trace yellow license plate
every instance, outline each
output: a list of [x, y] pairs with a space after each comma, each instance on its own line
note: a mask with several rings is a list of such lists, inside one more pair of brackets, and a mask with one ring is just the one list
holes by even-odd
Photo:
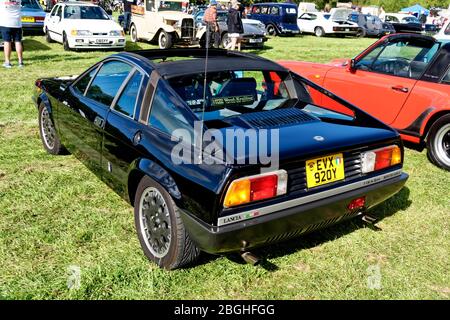
[[342, 153], [338, 154], [330, 155], [313, 159], [307, 160], [306, 163], [306, 173], [307, 187], [311, 188], [326, 184], [337, 181], [345, 179], [344, 165], [344, 161]]
[[22, 22], [33, 23], [35, 22], [35, 18], [33, 17], [22, 17], [21, 20]]

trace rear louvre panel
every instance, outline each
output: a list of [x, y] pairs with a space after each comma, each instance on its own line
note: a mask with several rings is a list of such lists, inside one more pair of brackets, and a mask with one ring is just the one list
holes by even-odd
[[240, 120], [246, 122], [250, 127], [259, 128], [257, 129], [276, 127], [292, 124], [308, 123], [309, 122], [320, 121], [319, 119], [299, 109], [295, 108], [287, 108], [285, 109], [279, 109], [260, 112], [256, 112], [245, 114], [239, 116]]

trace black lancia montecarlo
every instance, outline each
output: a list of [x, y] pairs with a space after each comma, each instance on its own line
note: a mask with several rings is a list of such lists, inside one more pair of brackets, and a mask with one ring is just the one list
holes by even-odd
[[[144, 252], [148, 258], [164, 268], [173, 269], [194, 261], [202, 250], [211, 253], [241, 251], [244, 255], [251, 248], [285, 240], [359, 215], [397, 193], [406, 182], [408, 175], [402, 172], [403, 148], [399, 135], [396, 131], [321, 87], [273, 62], [254, 55], [209, 49], [208, 57], [202, 49], [169, 50], [126, 52], [113, 55], [96, 64], [79, 76], [37, 80], [34, 98], [39, 111], [40, 132], [44, 147], [51, 155], [70, 151], [134, 207], [137, 234]], [[316, 90], [339, 102], [344, 107], [341, 113], [312, 105], [308, 90]], [[266, 157], [257, 158], [257, 154], [264, 153]]]

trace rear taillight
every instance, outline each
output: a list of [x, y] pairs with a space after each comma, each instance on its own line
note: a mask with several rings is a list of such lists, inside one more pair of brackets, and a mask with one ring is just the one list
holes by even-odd
[[45, 17], [35, 17], [35, 21], [44, 21], [45, 19]]
[[392, 145], [387, 147], [365, 152], [361, 154], [361, 163], [362, 173], [366, 173], [375, 171], [383, 169], [401, 163], [402, 159], [401, 149], [396, 145]]
[[286, 193], [287, 189], [287, 172], [284, 170], [278, 170], [278, 171], [240, 178], [233, 181], [228, 188], [224, 201], [223, 206], [227, 208], [255, 201], [272, 198]]

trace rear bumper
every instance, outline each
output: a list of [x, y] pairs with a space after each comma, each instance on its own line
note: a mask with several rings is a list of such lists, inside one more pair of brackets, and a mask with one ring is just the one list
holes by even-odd
[[264, 42], [268, 41], [267, 40], [267, 37], [263, 36], [264, 37], [246, 37], [244, 36], [241, 40], [242, 44], [246, 47], [254, 47], [263, 46]]
[[201, 250], [211, 253], [223, 253], [237, 251], [243, 249], [243, 242], [247, 243], [246, 249], [277, 242], [319, 229], [358, 215], [362, 212], [350, 212], [347, 207], [351, 200], [362, 196], [366, 196], [366, 205], [365, 209], [369, 209], [382, 202], [397, 193], [404, 185], [409, 176], [405, 173], [400, 173], [399, 175], [359, 188], [310, 202], [271, 213], [247, 220], [222, 226], [212, 226], [202, 222], [185, 212], [181, 211], [183, 221], [191, 237]]

